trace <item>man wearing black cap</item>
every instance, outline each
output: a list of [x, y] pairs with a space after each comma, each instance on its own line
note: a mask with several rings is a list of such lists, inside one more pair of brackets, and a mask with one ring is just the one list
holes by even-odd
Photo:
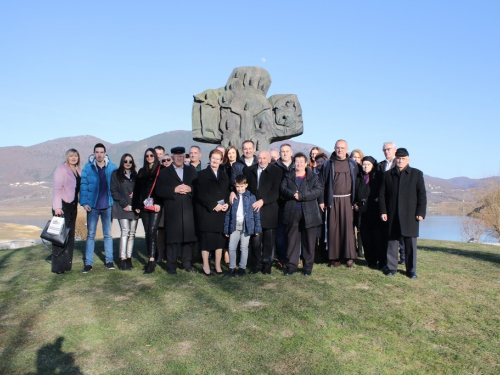
[[413, 279], [417, 278], [416, 270], [417, 250], [417, 238], [419, 234], [419, 222], [424, 220], [426, 212], [426, 191], [422, 172], [409, 166], [410, 159], [408, 151], [404, 148], [398, 148], [396, 152], [396, 167], [386, 172], [383, 177], [379, 197], [379, 206], [382, 220], [388, 223], [387, 267], [386, 276], [393, 276], [397, 273], [399, 240], [402, 236], [405, 245], [406, 261], [406, 275]]
[[185, 147], [175, 147], [170, 150], [173, 157], [173, 163], [168, 167], [161, 170], [158, 179], [155, 190], [156, 194], [164, 199], [164, 206], [165, 218], [168, 219], [168, 224], [165, 229], [166, 245], [167, 271], [170, 274], [176, 274], [177, 262], [177, 244], [180, 244], [182, 248], [182, 263], [185, 271], [192, 272], [192, 254], [194, 242], [197, 240], [195, 229], [192, 197], [193, 199], [192, 188], [193, 182], [197, 177], [196, 169], [192, 166], [184, 164]]

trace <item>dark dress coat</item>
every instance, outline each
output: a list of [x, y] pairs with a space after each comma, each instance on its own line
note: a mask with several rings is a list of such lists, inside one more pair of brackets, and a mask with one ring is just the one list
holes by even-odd
[[158, 181], [156, 185], [155, 192], [159, 197], [163, 198], [165, 221], [168, 225], [165, 225], [165, 231], [166, 243], [193, 242], [197, 240], [195, 226], [193, 206], [193, 192], [186, 194], [179, 194], [174, 191], [176, 187], [182, 184], [189, 185], [193, 190], [193, 182], [197, 177], [197, 173], [195, 168], [189, 165], [183, 165], [183, 181], [178, 177], [173, 164], [168, 167], [164, 168], [160, 171]]
[[[334, 159], [336, 155], [334, 151], [331, 156], [329, 160], [324, 163], [319, 174], [322, 185], [324, 190], [324, 194], [319, 198], [319, 202], [325, 204], [325, 207], [331, 207], [333, 202], [333, 195], [335, 194], [333, 185], [334, 181], [335, 174], [334, 167]], [[348, 161], [350, 170], [352, 186], [351, 191], [351, 203], [354, 203], [355, 187], [355, 179], [359, 172], [359, 168], [357, 162], [349, 158], [348, 157]]]
[[[419, 237], [419, 222], [415, 216], [421, 216], [425, 218], [427, 200], [423, 174], [419, 169], [412, 168], [408, 165], [401, 173], [397, 167], [385, 172], [381, 184], [379, 196], [379, 201], [380, 215], [387, 214], [388, 218], [388, 233], [390, 237], [398, 236], [411, 237]], [[399, 228], [401, 233], [397, 233]]]
[[357, 227], [360, 220], [364, 223], [362, 227], [369, 226], [375, 226], [379, 227], [382, 222], [379, 212], [379, 206], [378, 202], [381, 179], [383, 178], [384, 172], [372, 171], [368, 184], [367, 185], [364, 179], [364, 173], [360, 172], [356, 179], [355, 194], [354, 202], [359, 206], [359, 211], [355, 212], [355, 221]]
[[[306, 176], [299, 189], [296, 181], [296, 175], [294, 170], [287, 173], [282, 181], [280, 188], [280, 194], [286, 201], [284, 208], [284, 218], [283, 220], [285, 225], [292, 223], [297, 202], [300, 202], [304, 220], [305, 228], [310, 228], [320, 226], [322, 223], [322, 219], [317, 199], [319, 198], [323, 191], [322, 186], [317, 175], [316, 175], [308, 168], [306, 168]], [[299, 193], [299, 201], [295, 201], [294, 194], [298, 191]]]
[[274, 165], [269, 164], [260, 176], [259, 189], [257, 189], [258, 163], [249, 167], [245, 168], [242, 173], [247, 177], [248, 186], [248, 190], [255, 195], [257, 200], [262, 199], [264, 203], [260, 210], [261, 218], [261, 224], [263, 229], [272, 229], [278, 227], [278, 202], [280, 191], [279, 191], [282, 178], [282, 170]]
[[194, 182], [194, 191], [196, 199], [196, 207], [198, 230], [204, 232], [223, 233], [224, 224], [226, 212], [222, 211], [217, 212], [213, 210], [217, 205], [217, 201], [223, 200], [225, 203], [229, 203], [230, 185], [230, 181], [222, 166], [218, 169], [218, 179], [209, 165], [207, 168], [199, 172], [197, 178]]
[[[144, 200], [149, 197], [151, 191], [152, 191], [151, 196], [153, 199], [155, 204], [162, 206], [162, 200], [156, 193], [156, 188], [152, 190], [156, 177], [156, 172], [151, 174], [150, 176], [139, 177], [143, 168], [141, 168], [137, 174], [133, 192], [132, 203], [132, 207], [135, 211], [137, 209], [144, 210]], [[155, 185], [158, 185], [159, 176], [158, 174], [158, 179]], [[164, 168], [162, 165], [160, 168]], [[161, 175], [161, 169], [160, 172]]]

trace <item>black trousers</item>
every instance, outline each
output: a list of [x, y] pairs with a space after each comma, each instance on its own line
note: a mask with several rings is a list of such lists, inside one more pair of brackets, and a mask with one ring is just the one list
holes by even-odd
[[361, 235], [363, 249], [366, 261], [370, 265], [374, 265], [378, 263], [381, 265], [385, 265], [386, 263], [387, 239], [384, 240], [380, 224], [381, 220], [377, 217], [368, 217], [365, 219], [362, 215], [360, 228], [358, 230], [358, 235]]
[[158, 212], [146, 211], [142, 210], [140, 216], [144, 227], [147, 250], [147, 254], [148, 258], [155, 258], [157, 245], [157, 235], [158, 227], [162, 213], [162, 209]]
[[300, 255], [300, 249], [302, 246], [303, 270], [308, 272], [312, 271], [314, 261], [317, 230], [317, 227], [305, 228], [303, 214], [302, 210], [295, 210], [293, 216], [292, 222], [288, 224], [286, 229], [288, 241], [287, 252], [287, 262], [286, 266], [289, 272], [296, 272]]
[[181, 248], [182, 256], [181, 254], [182, 264], [184, 269], [190, 269], [192, 265], [192, 257], [193, 249], [195, 242], [183, 242], [179, 243], [166, 243], [166, 251], [167, 271], [175, 271], [177, 268], [177, 252], [179, 245]]
[[[74, 246], [75, 232], [75, 227], [77, 215], [77, 202], [69, 203], [62, 201], [62, 209], [64, 213], [65, 226], [70, 229], [68, 241], [65, 248], [54, 245], [52, 245], [52, 265], [51, 272], [59, 272], [70, 271], [72, 268], [72, 263]], [[53, 210], [52, 212], [53, 216], [55, 214]]]
[[388, 245], [387, 250], [387, 265], [389, 270], [393, 271], [397, 271], [398, 262], [400, 239], [404, 242], [405, 252], [405, 256], [406, 272], [411, 273], [416, 272], [417, 254], [417, 237], [398, 237], [397, 238], [389, 237]]
[[272, 263], [273, 259], [273, 249], [275, 244], [276, 238], [276, 228], [268, 229], [263, 228], [262, 233], [258, 236], [251, 236], [251, 261], [253, 268], [261, 269], [263, 264], [268, 264]]

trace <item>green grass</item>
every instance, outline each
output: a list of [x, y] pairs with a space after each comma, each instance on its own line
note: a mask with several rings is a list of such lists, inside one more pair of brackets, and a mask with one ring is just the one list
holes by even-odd
[[483, 245], [419, 240], [418, 280], [410, 280], [400, 273], [392, 279], [367, 268], [361, 259], [353, 271], [343, 267], [332, 269], [323, 264], [315, 265], [312, 277], [306, 278], [299, 274], [286, 277], [274, 269], [272, 275], [247, 275], [242, 279], [216, 277], [208, 278], [201, 274], [180, 273], [174, 277], [158, 267], [153, 275], [143, 275], [144, 241], [138, 240], [135, 247], [141, 254], [135, 256], [133, 272], [109, 271], [104, 268], [102, 242], [97, 242], [95, 269], [87, 275], [81, 274], [84, 243], [78, 243], [75, 253], [74, 272], [60, 276], [51, 273], [48, 252], [41, 246], [0, 252], [0, 374], [335, 374], [352, 373], [375, 374], [427, 373], [468, 374], [500, 374], [500, 247]]

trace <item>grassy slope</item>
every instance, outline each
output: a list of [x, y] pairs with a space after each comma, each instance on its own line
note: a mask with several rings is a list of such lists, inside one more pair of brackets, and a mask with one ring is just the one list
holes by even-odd
[[[312, 278], [295, 275], [286, 278], [276, 271], [270, 276], [248, 275], [241, 279], [207, 278], [201, 274], [182, 273], [172, 277], [161, 268], [151, 275], [142, 275], [143, 254], [135, 256], [133, 272], [107, 271], [98, 259], [91, 274], [81, 275], [81, 252], [85, 243], [78, 243], [74, 264], [75, 272], [59, 276], [51, 274], [48, 253], [42, 246], [0, 252], [0, 374], [51, 374], [59, 372], [66, 374], [193, 374], [197, 373], [220, 374], [293, 373], [306, 374], [361, 373], [500, 373], [500, 272], [500, 248], [492, 246], [421, 240], [419, 250], [419, 280], [409, 280], [400, 273], [392, 279], [367, 268], [361, 259], [354, 270], [315, 265]], [[97, 255], [103, 260], [102, 242], [97, 242]], [[135, 247], [143, 253], [144, 240], [138, 240]]]

